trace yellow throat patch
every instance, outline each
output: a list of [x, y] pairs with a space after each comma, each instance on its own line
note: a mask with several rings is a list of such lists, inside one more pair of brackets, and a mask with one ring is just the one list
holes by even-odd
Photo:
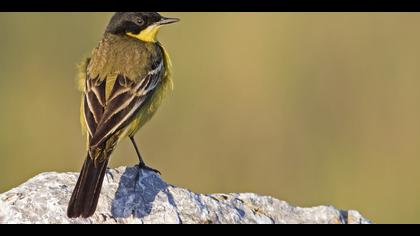
[[153, 42], [153, 43], [157, 42], [157, 35], [161, 26], [162, 25], [158, 25], [154, 24], [156, 25], [151, 25], [146, 28], [147, 29], [142, 30], [139, 34], [127, 33], [128, 36], [133, 37], [137, 39], [141, 40], [145, 42]]

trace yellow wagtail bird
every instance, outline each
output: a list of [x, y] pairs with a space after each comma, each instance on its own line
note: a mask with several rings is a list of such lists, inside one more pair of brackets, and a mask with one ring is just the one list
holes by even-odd
[[135, 134], [154, 114], [168, 90], [172, 89], [171, 72], [171, 63], [167, 53], [156, 37], [161, 26], [179, 21], [175, 18], [166, 18], [155, 12], [118, 12], [113, 15], [100, 43], [93, 51], [91, 56], [81, 66], [80, 86], [83, 92], [81, 108], [81, 118], [82, 128], [87, 138], [87, 155], [78, 180], [69, 203], [67, 214], [69, 218], [82, 217], [86, 218], [93, 215], [96, 209], [104, 177], [111, 154], [118, 143], [125, 137], [129, 137], [135, 149], [140, 162], [139, 167], [158, 172], [145, 164], [134, 139]]

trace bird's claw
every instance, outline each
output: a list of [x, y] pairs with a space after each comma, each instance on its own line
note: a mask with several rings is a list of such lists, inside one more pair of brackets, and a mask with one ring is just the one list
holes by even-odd
[[161, 172], [160, 171], [150, 167], [145, 164], [141, 163], [143, 164], [139, 164], [138, 167], [141, 169], [151, 171], [159, 175], [161, 175]]

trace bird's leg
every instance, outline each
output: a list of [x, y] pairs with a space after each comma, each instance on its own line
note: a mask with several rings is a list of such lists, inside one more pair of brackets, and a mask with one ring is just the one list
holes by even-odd
[[157, 170], [147, 166], [143, 159], [141, 155], [138, 147], [134, 138], [135, 137], [130, 137], [130, 139], [134, 147], [138, 157], [139, 161], [139, 168], [152, 171], [160, 175], [161, 175], [160, 171]]

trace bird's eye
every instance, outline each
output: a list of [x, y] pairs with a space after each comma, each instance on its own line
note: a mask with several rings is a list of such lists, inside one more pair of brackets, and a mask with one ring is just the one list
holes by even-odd
[[143, 19], [139, 17], [138, 19], [137, 17], [137, 22], [139, 25], [143, 25], [144, 24], [144, 20]]

